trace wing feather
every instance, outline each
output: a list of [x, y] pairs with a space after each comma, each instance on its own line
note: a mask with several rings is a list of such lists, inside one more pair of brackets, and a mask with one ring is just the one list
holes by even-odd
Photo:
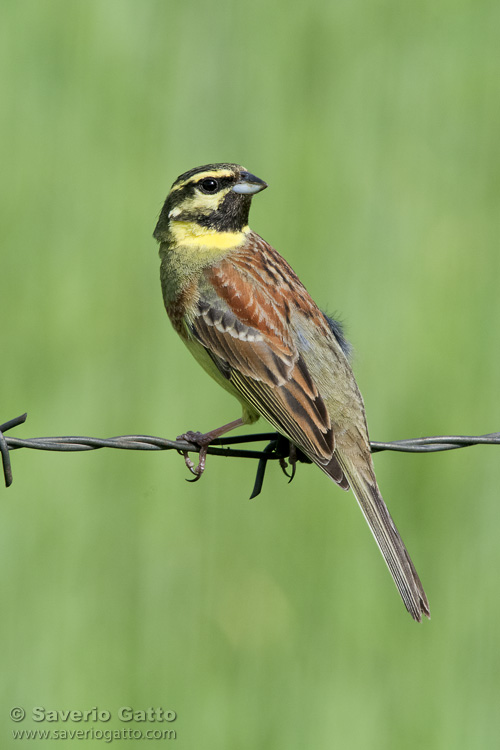
[[273, 316], [273, 326], [269, 321], [270, 314], [261, 301], [255, 293], [245, 309], [237, 286], [239, 278], [232, 273], [224, 275], [219, 267], [216, 274], [212, 268], [210, 277], [200, 284], [197, 314], [191, 317], [189, 324], [192, 335], [206, 348], [218, 368], [240, 394], [279, 431], [286, 435], [311, 458], [325, 467], [332, 466], [331, 477], [341, 484], [344, 477], [334, 457], [334, 434], [328, 410], [309, 372], [304, 359], [293, 342], [289, 328], [285, 325], [280, 326], [281, 314]]

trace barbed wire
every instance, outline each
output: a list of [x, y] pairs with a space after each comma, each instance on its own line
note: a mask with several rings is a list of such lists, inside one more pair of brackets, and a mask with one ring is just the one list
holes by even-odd
[[[171, 440], [159, 437], [140, 435], [126, 435], [104, 439], [79, 436], [59, 436], [22, 439], [3, 435], [9, 430], [25, 422], [27, 413], [0, 425], [0, 452], [6, 488], [12, 484], [12, 470], [9, 452], [21, 448], [29, 448], [37, 450], [73, 452], [110, 448], [130, 450], [176, 450], [181, 453], [192, 452], [199, 453], [200, 446], [185, 440]], [[278, 460], [286, 474], [286, 460], [290, 454], [290, 445], [287, 439], [274, 431], [254, 434], [215, 439], [208, 447], [207, 454], [236, 458], [250, 458], [259, 460], [256, 478], [251, 498], [255, 497], [261, 492], [267, 461]], [[386, 451], [426, 453], [458, 449], [475, 445], [500, 445], [500, 432], [476, 436], [440, 436], [406, 439], [387, 442], [371, 441], [370, 445], [372, 453]], [[231, 447], [237, 445], [265, 441], [269, 444], [262, 450], [251, 450]], [[298, 450], [296, 459], [307, 464], [311, 462]], [[294, 475], [294, 469], [289, 476], [290, 482]]]

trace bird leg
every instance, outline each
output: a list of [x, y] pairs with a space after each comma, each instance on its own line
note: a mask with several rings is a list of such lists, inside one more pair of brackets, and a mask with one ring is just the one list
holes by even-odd
[[195, 479], [187, 481], [195, 482], [199, 480], [204, 471], [206, 462], [207, 448], [214, 440], [231, 431], [245, 424], [242, 417], [234, 421], [206, 433], [189, 431], [177, 437], [177, 440], [185, 440], [199, 446], [200, 447], [199, 456], [199, 461], [196, 467], [190, 458], [187, 451], [183, 450], [179, 451], [184, 457], [185, 463], [190, 472], [195, 475]]

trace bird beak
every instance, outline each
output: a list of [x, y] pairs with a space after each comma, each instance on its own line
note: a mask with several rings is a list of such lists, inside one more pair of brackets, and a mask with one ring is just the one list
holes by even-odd
[[267, 183], [249, 172], [243, 171], [240, 174], [239, 179], [232, 189], [235, 193], [248, 195], [252, 195], [264, 189], [268, 186]]

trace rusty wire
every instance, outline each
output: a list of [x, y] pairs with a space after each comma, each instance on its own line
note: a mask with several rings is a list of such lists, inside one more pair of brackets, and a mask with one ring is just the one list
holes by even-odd
[[[53, 451], [83, 451], [107, 448], [134, 450], [176, 450], [180, 452], [199, 452], [199, 446], [184, 440], [170, 440], [158, 437], [141, 435], [126, 435], [106, 439], [78, 436], [65, 436], [22, 439], [3, 435], [9, 430], [23, 423], [28, 415], [24, 414], [0, 425], [0, 451], [6, 488], [12, 483], [12, 471], [10, 459], [10, 451], [22, 448]], [[249, 435], [215, 439], [207, 449], [209, 454], [235, 458], [251, 458], [259, 461], [255, 483], [251, 497], [255, 497], [261, 492], [267, 461], [272, 460], [279, 460], [282, 467], [289, 454], [289, 442], [278, 433], [268, 432]], [[370, 441], [372, 453], [386, 451], [425, 453], [456, 449], [477, 445], [500, 445], [500, 432], [477, 436], [439, 436], [407, 439], [388, 442]], [[241, 444], [258, 442], [267, 441], [267, 446], [262, 450], [241, 449], [232, 447]], [[306, 458], [299, 453], [298, 459], [307, 462]]]

